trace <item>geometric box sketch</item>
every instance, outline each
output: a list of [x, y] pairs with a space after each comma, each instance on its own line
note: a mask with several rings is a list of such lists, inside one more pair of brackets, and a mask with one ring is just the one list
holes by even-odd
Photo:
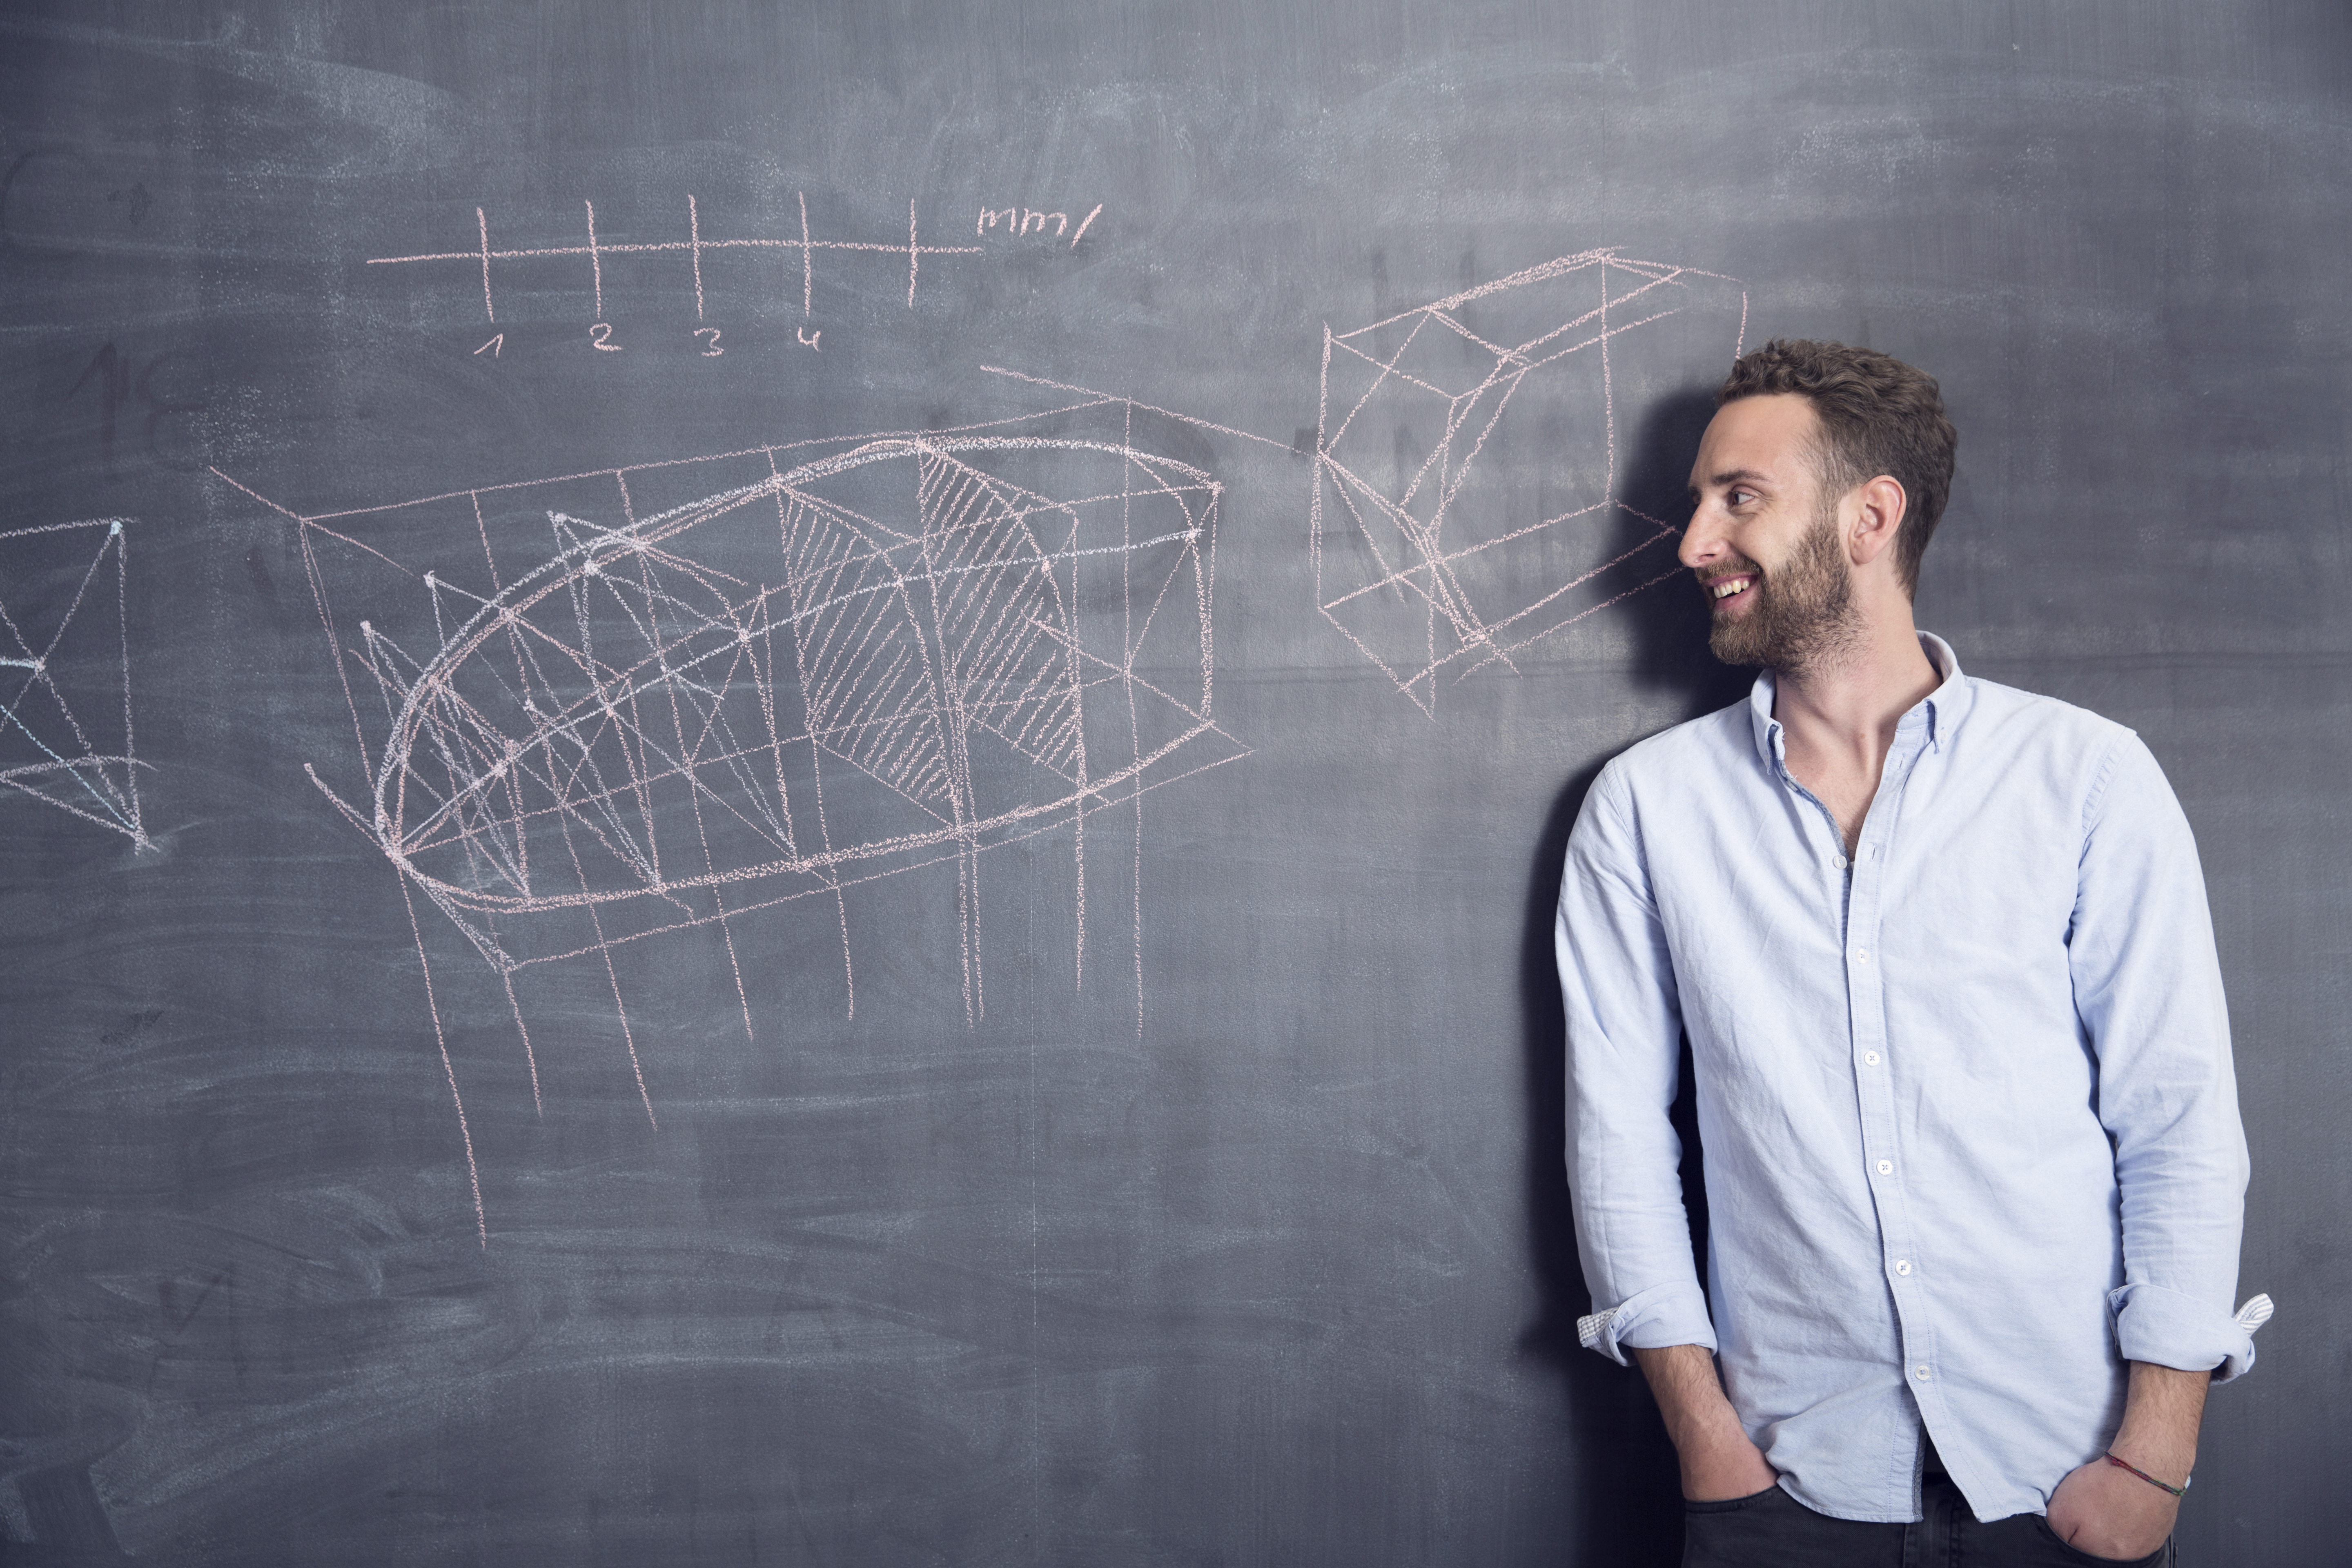
[[1619, 500], [1620, 407], [1640, 407], [1651, 395], [1719, 379], [1744, 342], [1747, 295], [1734, 279], [1597, 250], [1567, 256], [1343, 334], [1325, 330], [1317, 461], [1308, 529], [1321, 614], [1429, 716], [1435, 717], [1438, 686], [1514, 656], [1599, 609], [1682, 574], [1667, 544], [1680, 530]]
[[141, 814], [131, 717], [126, 616], [125, 519], [100, 519], [0, 531], [0, 785], [128, 836], [139, 849], [150, 847]]
[[[978, 426], [784, 446], [468, 490], [362, 510], [296, 516], [303, 559], [349, 700], [362, 777], [311, 775], [398, 870], [404, 896], [422, 895], [499, 978], [539, 1092], [526, 985], [541, 966], [585, 967], [608, 984], [617, 1037], [654, 1125], [656, 1096], [614, 952], [695, 931], [723, 945], [736, 981], [723, 1005], [757, 1037], [735, 931], [803, 908], [839, 924], [842, 1004], [855, 1016], [857, 946], [902, 935], [855, 928], [851, 900], [861, 885], [919, 870], [951, 896], [966, 1019], [985, 1014], [985, 856], [992, 847], [1065, 834], [1076, 935], [1072, 983], [1084, 984], [1087, 823], [1108, 809], [1134, 814], [1139, 863], [1144, 793], [1246, 752], [1214, 723], [1210, 599], [1220, 485], [1202, 470], [1129, 446], [1125, 409], [1072, 431], [1072, 410]], [[471, 1143], [422, 929], [418, 956], [471, 1168]], [[1132, 907], [1140, 1028], [1140, 897]]]

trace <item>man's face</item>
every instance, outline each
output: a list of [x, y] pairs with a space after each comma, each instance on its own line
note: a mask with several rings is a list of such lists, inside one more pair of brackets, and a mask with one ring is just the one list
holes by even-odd
[[1724, 662], [1798, 673], [1834, 657], [1859, 631], [1837, 496], [1826, 492], [1815, 471], [1819, 423], [1808, 400], [1794, 394], [1743, 398], [1720, 407], [1705, 434], [1690, 480], [1695, 510], [1677, 554], [1696, 573], [1711, 608], [1710, 648]]

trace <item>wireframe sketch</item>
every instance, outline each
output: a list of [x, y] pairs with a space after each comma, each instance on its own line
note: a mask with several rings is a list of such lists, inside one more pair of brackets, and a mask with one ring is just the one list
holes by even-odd
[[1746, 294], [1733, 279], [1596, 249], [1561, 258], [1342, 334], [1326, 329], [1310, 531], [1318, 605], [1325, 617], [1426, 713], [1435, 716], [1440, 684], [1515, 658], [1599, 609], [1677, 575], [1671, 526], [1619, 500], [1620, 409], [1658, 392], [1717, 381], [1744, 342]]
[[[618, 241], [600, 233], [594, 203], [583, 200], [583, 239], [572, 244], [493, 247], [486, 209], [476, 207], [475, 244], [467, 249], [367, 258], [370, 266], [462, 263], [478, 268], [487, 321], [499, 321], [491, 264], [562, 258], [587, 263], [580, 281], [587, 286], [596, 320], [604, 317], [605, 258], [669, 253], [684, 258], [690, 269], [698, 321], [706, 316], [705, 257], [737, 251], [795, 253], [797, 259], [788, 279], [778, 274], [778, 282], [798, 286], [804, 317], [812, 311], [815, 262], [820, 252], [834, 256], [903, 258], [908, 308], [914, 307], [924, 258], [979, 254], [983, 246], [923, 244], [915, 204], [909, 201], [905, 240], [820, 238], [811, 226], [806, 193], [797, 193], [798, 234], [781, 237], [744, 237], [705, 233], [700, 205], [690, 192], [684, 198], [676, 238]], [[1066, 224], [1066, 215], [1024, 215], [1061, 217]], [[1011, 220], [1017, 209], [1001, 215]]]
[[0, 531], [0, 781], [16, 800], [29, 797], [126, 836], [141, 849], [150, 847], [140, 808], [126, 621], [127, 563], [124, 519], [99, 519]]
[[[855, 1016], [858, 948], [901, 935], [856, 926], [857, 888], [916, 872], [951, 883], [965, 1016], [985, 1014], [986, 852], [1045, 835], [1064, 837], [1076, 931], [1071, 983], [1085, 983], [1089, 821], [1108, 811], [1131, 816], [1138, 879], [1145, 794], [1245, 753], [1213, 721], [1211, 597], [1219, 484], [1202, 470], [1134, 447], [1124, 409], [1095, 407], [981, 426], [752, 451], [467, 491], [360, 511], [296, 516], [304, 561], [350, 704], [363, 789], [311, 775], [397, 868], [414, 925], [421, 895], [499, 977], [538, 1091], [528, 985], [548, 965], [600, 971], [646, 1116], [656, 1124], [656, 1082], [613, 956], [626, 945], [698, 931], [725, 945], [745, 1032], [759, 1037], [735, 938], [745, 922], [802, 910], [839, 926], [839, 1005]], [[416, 928], [426, 992], [471, 1164], [471, 1138], [435, 993], [434, 944]], [[1140, 882], [1121, 878], [1132, 940], [1139, 1031], [1143, 994]]]

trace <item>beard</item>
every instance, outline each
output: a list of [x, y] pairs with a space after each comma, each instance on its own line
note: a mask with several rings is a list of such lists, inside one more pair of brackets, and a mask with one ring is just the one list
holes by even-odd
[[1766, 667], [1783, 674], [1803, 674], [1832, 664], [1861, 637], [1861, 628], [1853, 603], [1850, 573], [1837, 523], [1836, 503], [1824, 504], [1787, 561], [1768, 574], [1757, 566], [1754, 606], [1736, 619], [1717, 616], [1710, 629], [1709, 648], [1726, 664]]

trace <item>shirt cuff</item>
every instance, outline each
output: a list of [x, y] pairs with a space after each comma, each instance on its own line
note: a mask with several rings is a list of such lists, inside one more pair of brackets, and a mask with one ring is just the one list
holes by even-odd
[[1622, 1364], [1631, 1364], [1625, 1350], [1640, 1348], [1657, 1348], [1684, 1343], [1699, 1344], [1713, 1353], [1717, 1345], [1703, 1289], [1694, 1280], [1672, 1282], [1642, 1290], [1613, 1307], [1580, 1318], [1578, 1322], [1580, 1342]]
[[2251, 1298], [2233, 1316], [2222, 1314], [2180, 1292], [2137, 1281], [2107, 1292], [2107, 1301], [2119, 1351], [2123, 1358], [2189, 1371], [2213, 1369], [2215, 1383], [2231, 1380], [2252, 1368], [2256, 1358], [2251, 1334], [2272, 1315], [2272, 1303], [2266, 1294]]

